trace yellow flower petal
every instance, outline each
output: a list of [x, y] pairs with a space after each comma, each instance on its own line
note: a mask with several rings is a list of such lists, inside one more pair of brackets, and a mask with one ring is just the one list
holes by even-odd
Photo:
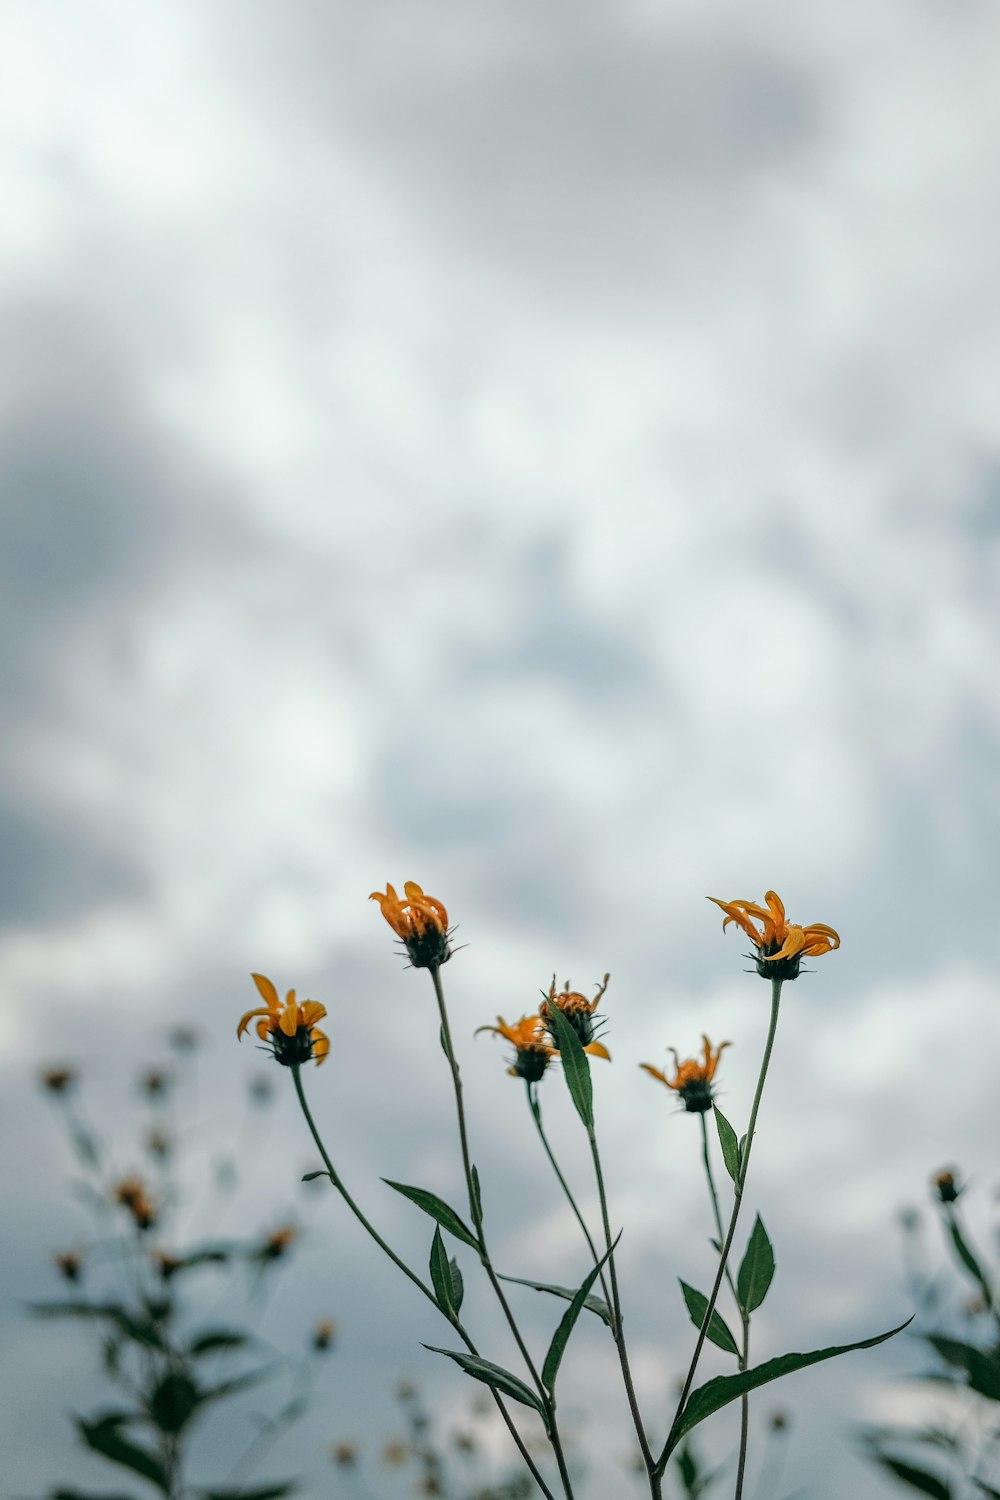
[[610, 1054], [601, 1042], [592, 1042], [584, 1047], [584, 1051], [589, 1054], [610, 1061]]
[[311, 1034], [313, 1049], [313, 1057], [319, 1066], [326, 1058], [330, 1049], [329, 1039], [324, 1032], [314, 1027]]
[[262, 975], [254, 973], [251, 976], [261, 996], [270, 1010], [276, 1013], [280, 1008], [280, 999], [274, 985], [269, 979]]
[[240, 1040], [249, 1027], [249, 1023], [254, 1017], [268, 1014], [269, 1012], [263, 1009], [259, 1008], [247, 1012], [242, 1018], [238, 1027], [237, 1036]]

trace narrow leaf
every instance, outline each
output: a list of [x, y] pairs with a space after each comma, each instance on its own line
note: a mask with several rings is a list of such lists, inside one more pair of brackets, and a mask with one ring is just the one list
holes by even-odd
[[927, 1340], [949, 1364], [966, 1372], [970, 1389], [992, 1400], [1000, 1402], [1000, 1356], [997, 1351], [985, 1351], [961, 1341], [937, 1335], [927, 1335]]
[[150, 1416], [163, 1433], [173, 1434], [180, 1432], [193, 1414], [200, 1402], [201, 1397], [197, 1386], [182, 1369], [167, 1374], [154, 1389], [149, 1401]]
[[585, 1127], [591, 1132], [594, 1124], [592, 1083], [589, 1062], [577, 1033], [556, 1004], [551, 1001], [547, 1007], [548, 1027], [558, 1049], [567, 1085], [575, 1107]]
[[451, 1271], [440, 1228], [435, 1226], [429, 1262], [430, 1277], [438, 1304], [443, 1313], [450, 1319], [454, 1318], [456, 1310], [453, 1303], [453, 1289]]
[[876, 1460], [897, 1478], [912, 1488], [937, 1500], [953, 1500], [952, 1488], [935, 1475], [897, 1458], [882, 1454], [876, 1454]]
[[456, 1212], [435, 1194], [420, 1188], [406, 1185], [387, 1179], [381, 1179], [389, 1186], [413, 1202], [457, 1238], [478, 1251], [479, 1247], [478, 1241]]
[[456, 1259], [452, 1258], [449, 1264], [451, 1279], [452, 1300], [456, 1316], [460, 1311], [464, 1295], [464, 1284], [462, 1275]]
[[735, 1131], [716, 1104], [713, 1109], [721, 1148], [726, 1169], [733, 1181], [737, 1183], [739, 1174], [739, 1148]]
[[187, 1351], [189, 1358], [243, 1347], [248, 1343], [247, 1335], [239, 1331], [224, 1329], [212, 1329], [204, 1332], [192, 1340]]
[[228, 1489], [213, 1489], [200, 1492], [200, 1500], [281, 1500], [295, 1491], [298, 1486], [294, 1480], [250, 1489], [244, 1486]]
[[[529, 1287], [536, 1290], [554, 1295], [571, 1302], [576, 1295], [576, 1289], [520, 1278], [500, 1275], [500, 1280]], [[584, 1306], [598, 1315], [610, 1329], [613, 1325], [613, 1317], [607, 1302], [601, 1297], [590, 1295], [585, 1298]]]
[[553, 1393], [558, 1370], [571, 1334], [594, 1283], [621, 1237], [620, 1232], [613, 1245], [587, 1275], [572, 1299], [553, 1336], [543, 1365], [541, 1379], [549, 1393]]
[[773, 1249], [759, 1214], [757, 1214], [746, 1250], [737, 1275], [737, 1289], [740, 1303], [744, 1311], [749, 1314], [763, 1302], [774, 1274], [775, 1264]]
[[[705, 1336], [714, 1344], [729, 1353], [739, 1356], [740, 1351], [733, 1335], [718, 1310], [714, 1309]], [[708, 1305], [708, 1298], [682, 1280], [678, 1280], [680, 1285], [686, 1306], [694, 1326], [700, 1330], [703, 1324]]]
[[319, 1169], [308, 1172], [301, 1177], [301, 1182], [310, 1182], [324, 1176], [332, 1179], [331, 1174], [325, 1169]]
[[482, 1358], [433, 1346], [422, 1345], [431, 1352], [436, 1352], [453, 1360], [469, 1375], [519, 1402], [536, 1410], [545, 1420], [546, 1416], [545, 1408], [536, 1393], [512, 1373], [493, 1363]]
[[477, 1215], [481, 1223], [483, 1218], [483, 1213], [480, 1181], [477, 1168], [474, 1163], [471, 1168], [472, 1191]]
[[985, 1293], [988, 1302], [992, 1302], [992, 1289], [976, 1257], [962, 1235], [960, 1227], [954, 1216], [949, 1214], [947, 1222], [951, 1239], [959, 1258], [973, 1279]]
[[783, 1376], [846, 1353], [879, 1345], [909, 1326], [912, 1317], [899, 1326], [873, 1338], [802, 1354], [794, 1352], [780, 1356], [744, 1372], [715, 1378], [692, 1392], [670, 1434], [665, 1452], [669, 1454], [686, 1434], [702, 1421], [741, 1396]]
[[119, 1493], [115, 1494], [86, 1492], [64, 1487], [51, 1491], [46, 1500], [131, 1500], [131, 1497]]
[[120, 1429], [122, 1418], [116, 1414], [89, 1422], [83, 1419], [77, 1419], [77, 1427], [86, 1446], [112, 1462], [117, 1463], [148, 1480], [166, 1493], [169, 1487], [169, 1481], [165, 1469], [155, 1454], [149, 1452], [122, 1435]]

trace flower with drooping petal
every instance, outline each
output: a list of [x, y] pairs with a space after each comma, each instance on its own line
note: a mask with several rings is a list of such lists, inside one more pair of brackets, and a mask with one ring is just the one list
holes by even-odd
[[404, 900], [400, 900], [394, 887], [388, 883], [385, 892], [372, 892], [369, 899], [379, 901], [383, 916], [403, 943], [414, 967], [436, 968], [448, 960], [452, 952], [448, 939], [448, 916], [445, 907], [436, 899], [425, 894], [420, 886], [408, 880], [404, 885]]
[[313, 1058], [320, 1065], [329, 1053], [329, 1039], [315, 1024], [326, 1015], [325, 1007], [316, 1002], [297, 1003], [295, 989], [289, 990], [283, 1004], [273, 983], [263, 975], [255, 973], [251, 976], [266, 1006], [246, 1012], [240, 1021], [237, 1032], [238, 1040], [245, 1033], [254, 1017], [259, 1017], [256, 1028], [258, 1036], [270, 1046], [276, 1060], [284, 1066], [296, 1066]]
[[728, 902], [708, 897], [725, 912], [724, 929], [733, 921], [742, 929], [755, 945], [757, 973], [768, 979], [791, 980], [798, 977], [802, 958], [819, 956], [840, 947], [840, 937], [833, 928], [821, 923], [804, 926], [787, 922], [783, 903], [774, 891], [768, 891], [765, 896], [766, 909], [751, 901], [739, 900]]
[[583, 995], [570, 989], [569, 981], [565, 982], [563, 991], [557, 991], [555, 975], [540, 1009], [540, 1018], [544, 1024], [548, 1024], [550, 1006], [556, 1006], [572, 1026], [586, 1050], [610, 1060], [609, 1054], [600, 1044], [594, 1042], [597, 1030], [602, 1023], [600, 1019], [595, 1019], [595, 1013], [609, 983], [610, 975], [606, 973], [594, 998], [590, 1001]]
[[669, 1088], [679, 1093], [685, 1109], [689, 1112], [705, 1113], [712, 1105], [714, 1093], [712, 1085], [722, 1051], [732, 1043], [724, 1042], [713, 1049], [708, 1037], [703, 1034], [703, 1059], [689, 1058], [682, 1063], [675, 1048], [668, 1048], [675, 1059], [675, 1076], [670, 1080], [662, 1071], [647, 1063], [639, 1064], [642, 1068]]
[[[477, 1029], [477, 1033], [484, 1031], [499, 1035], [515, 1047], [515, 1055], [512, 1065], [507, 1069], [510, 1076], [519, 1077], [532, 1084], [540, 1080], [551, 1061], [559, 1058], [559, 1053], [548, 1037], [545, 1025], [539, 1015], [524, 1016], [517, 1022], [510, 1025], [501, 1017], [497, 1017], [497, 1026], [485, 1026]], [[584, 1048], [586, 1052], [609, 1060], [609, 1054], [600, 1042], [592, 1042]]]

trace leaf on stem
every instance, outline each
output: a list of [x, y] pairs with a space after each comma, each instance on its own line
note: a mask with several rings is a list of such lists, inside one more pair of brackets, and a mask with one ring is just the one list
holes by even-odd
[[189, 1358], [244, 1347], [248, 1341], [247, 1335], [239, 1331], [227, 1329], [210, 1329], [195, 1337], [189, 1345], [187, 1351]]
[[775, 1269], [773, 1249], [759, 1214], [757, 1214], [746, 1250], [737, 1275], [737, 1288], [740, 1305], [747, 1315], [761, 1305], [768, 1291]]
[[[739, 1349], [734, 1337], [718, 1310], [714, 1309], [705, 1336], [718, 1347], [739, 1357]], [[708, 1298], [679, 1278], [680, 1285], [686, 1306], [694, 1326], [700, 1331], [708, 1308]]]
[[141, 1447], [122, 1435], [121, 1426], [129, 1417], [119, 1413], [112, 1413], [90, 1422], [78, 1417], [76, 1424], [80, 1435], [87, 1447], [112, 1462], [117, 1463], [140, 1475], [166, 1493], [169, 1487], [169, 1480], [164, 1467], [156, 1455]]
[[435, 1194], [420, 1188], [406, 1185], [387, 1179], [381, 1179], [389, 1186], [417, 1205], [457, 1238], [478, 1251], [480, 1247], [477, 1239], [454, 1210]]
[[[500, 1275], [500, 1280], [529, 1287], [535, 1290], [551, 1294], [571, 1302], [577, 1294], [577, 1289], [520, 1278]], [[599, 1316], [609, 1328], [613, 1328], [613, 1315], [607, 1303], [603, 1298], [589, 1294], [584, 1300], [584, 1306]]]
[[993, 1294], [992, 1289], [976, 1257], [965, 1240], [955, 1215], [948, 1213], [947, 1220], [949, 1233], [957, 1254], [967, 1270], [986, 1295], [988, 1301], [992, 1302]]
[[993, 1401], [1000, 1401], [1000, 1355], [995, 1351], [986, 1351], [958, 1340], [936, 1335], [925, 1335], [927, 1341], [948, 1364], [966, 1372], [969, 1388]]
[[252, 1489], [242, 1486], [230, 1489], [218, 1489], [200, 1491], [200, 1500], [281, 1500], [295, 1491], [298, 1487], [297, 1481], [288, 1481], [283, 1483], [274, 1483]]
[[692, 1392], [674, 1424], [664, 1451], [668, 1456], [684, 1436], [702, 1421], [741, 1396], [783, 1376], [846, 1353], [879, 1345], [903, 1330], [912, 1322], [912, 1316], [902, 1324], [878, 1336], [848, 1344], [804, 1353], [793, 1352], [777, 1357], [749, 1370], [727, 1376], [717, 1377]]
[[200, 1403], [201, 1395], [193, 1380], [182, 1369], [167, 1374], [156, 1386], [149, 1400], [149, 1414], [161, 1431], [170, 1434], [177, 1434], [184, 1427]]
[[471, 1171], [472, 1193], [477, 1217], [481, 1223], [483, 1218], [483, 1213], [481, 1191], [479, 1175], [476, 1165], [472, 1164]]
[[[875, 1455], [876, 1461], [904, 1483], [921, 1493], [935, 1497], [935, 1500], [953, 1500], [953, 1489], [937, 1476], [900, 1459], [879, 1453]], [[987, 1494], [994, 1494], [998, 1492], [986, 1490]]]
[[740, 1153], [736, 1134], [729, 1122], [716, 1104], [713, 1109], [721, 1148], [726, 1169], [734, 1183], [738, 1182], [740, 1167]]
[[[439, 1307], [450, 1320], [454, 1321], [458, 1312], [454, 1297], [455, 1287], [452, 1271], [439, 1227], [435, 1227], [430, 1255], [429, 1266], [431, 1280]], [[459, 1305], [461, 1300], [460, 1292]]]
[[621, 1237], [620, 1232], [614, 1243], [588, 1274], [573, 1297], [553, 1336], [548, 1349], [541, 1374], [542, 1382], [552, 1396], [554, 1392], [555, 1380], [569, 1339], [594, 1283]]
[[324, 1176], [328, 1177], [332, 1181], [333, 1179], [329, 1171], [325, 1169], [319, 1169], [308, 1172], [299, 1179], [303, 1182], [310, 1182]]
[[555, 1003], [547, 1005], [546, 1013], [549, 1030], [556, 1043], [568, 1088], [575, 1107], [588, 1132], [593, 1130], [594, 1123], [592, 1082], [589, 1061], [576, 1031]]
[[539, 1396], [517, 1377], [503, 1368], [482, 1358], [433, 1346], [422, 1345], [431, 1352], [436, 1352], [453, 1360], [469, 1375], [517, 1401], [536, 1410], [547, 1421], [547, 1414]]

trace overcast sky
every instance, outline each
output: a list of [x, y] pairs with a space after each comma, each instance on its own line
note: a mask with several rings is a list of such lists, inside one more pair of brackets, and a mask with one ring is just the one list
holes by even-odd
[[[109, 1111], [125, 1111], [131, 1070], [175, 1020], [198, 1020], [226, 1120], [256, 1059], [232, 1039], [254, 968], [327, 1004], [333, 1056], [311, 1083], [317, 1108], [386, 1229], [422, 1259], [426, 1226], [376, 1183], [384, 1175], [462, 1196], [427, 977], [401, 972], [369, 890], [414, 878], [446, 903], [468, 945], [446, 971], [498, 1254], [519, 1275], [582, 1276], [574, 1229], [551, 1194], [518, 1089], [475, 1026], [531, 1009], [554, 971], [587, 989], [608, 969], [609, 1048], [597, 1098], [643, 1395], [662, 1409], [691, 1342], [673, 1278], [710, 1279], [695, 1127], [635, 1065], [729, 1036], [720, 1082], [728, 1114], [746, 1121], [766, 1026], [767, 992], [704, 897], [783, 895], [792, 918], [836, 926], [844, 946], [789, 990], [752, 1175], [780, 1267], [756, 1337], [759, 1357], [868, 1335], [907, 1316], [893, 1216], [943, 1163], [959, 1161], [988, 1197], [996, 1138], [1000, 479], [1000, 216], [995, 191], [1000, 13], [985, 0], [860, 4], [517, 0], [62, 0], [7, 0], [0, 63], [3, 212], [0, 216], [0, 682], [3, 688], [0, 907], [2, 1117], [34, 1154], [4, 1153], [17, 1299], [45, 1289], [65, 1167], [30, 1080], [55, 1055], [81, 1061]], [[320, 1299], [346, 1325], [330, 1432], [385, 1430], [399, 1373], [420, 1374], [446, 1409], [467, 1391], [418, 1347], [441, 1336], [333, 1206], [311, 1199], [303, 1309]], [[899, 1341], [757, 1398], [794, 1413], [786, 1480], [818, 1499], [891, 1492], [857, 1462], [854, 1423], [900, 1400], [889, 1380], [916, 1359]], [[20, 1494], [72, 1477], [51, 1467], [88, 1380], [7, 1301], [5, 1344], [31, 1365], [0, 1433]], [[244, 1173], [260, 1223], [288, 1211], [309, 1145], [287, 1097]], [[595, 1500], [628, 1437], [627, 1414], [606, 1397], [613, 1368], [596, 1342], [581, 1359], [572, 1398], [592, 1427]], [[546, 1081], [547, 1115], [589, 1194], [582, 1144], [558, 1079]], [[352, 1326], [357, 1275], [378, 1287], [373, 1330]], [[328, 1485], [319, 1421], [301, 1464]], [[734, 1439], [725, 1416], [713, 1428], [720, 1455]]]

